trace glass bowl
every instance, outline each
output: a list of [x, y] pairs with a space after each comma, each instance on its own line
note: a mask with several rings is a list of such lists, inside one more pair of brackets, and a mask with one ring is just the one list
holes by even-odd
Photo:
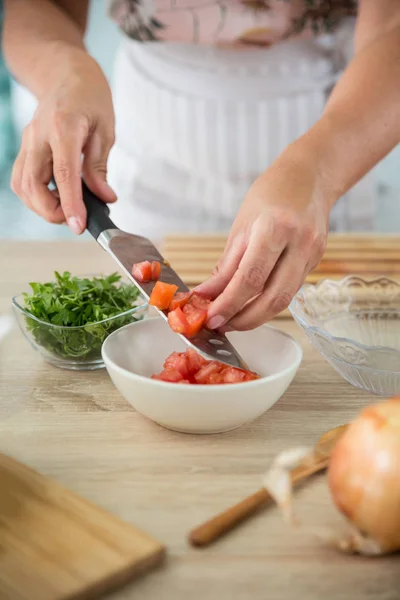
[[303, 329], [314, 346], [341, 375], [346, 380], [354, 386], [376, 394], [388, 397], [400, 394], [400, 284], [388, 278], [380, 278], [369, 280], [356, 276], [349, 276], [339, 281], [323, 280], [316, 285], [305, 284], [294, 298], [289, 308], [294, 319]]
[[124, 325], [143, 319], [148, 313], [148, 305], [140, 295], [136, 301], [137, 305], [126, 311], [104, 320], [82, 326], [61, 326], [52, 324], [37, 318], [24, 308], [24, 299], [22, 294], [12, 298], [13, 310], [20, 328], [25, 337], [34, 349], [38, 351], [46, 362], [61, 368], [75, 370], [93, 370], [105, 367], [101, 354], [101, 346], [106, 337]]

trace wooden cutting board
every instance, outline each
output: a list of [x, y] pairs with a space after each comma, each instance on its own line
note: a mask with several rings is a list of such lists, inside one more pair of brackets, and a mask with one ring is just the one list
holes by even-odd
[[[400, 281], [400, 239], [399, 235], [331, 234], [328, 239], [327, 247], [323, 258], [320, 264], [313, 272], [309, 274], [306, 281], [314, 284], [324, 278], [340, 279], [349, 274], [370, 278], [378, 276], [387, 276]], [[227, 236], [223, 234], [217, 235], [174, 235], [166, 238], [163, 245], [163, 253], [188, 286], [194, 287], [208, 278], [223, 252], [226, 242]], [[289, 316], [288, 310], [280, 316]]]
[[164, 556], [164, 547], [156, 540], [64, 488], [60, 485], [7, 456], [0, 454], [0, 600], [84, 600], [93, 599], [124, 584], [140, 573], [158, 564]]

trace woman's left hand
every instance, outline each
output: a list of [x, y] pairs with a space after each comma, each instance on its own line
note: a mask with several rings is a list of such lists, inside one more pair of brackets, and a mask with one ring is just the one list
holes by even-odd
[[293, 157], [293, 150], [289, 147], [270, 168], [257, 179], [248, 192], [231, 230], [224, 253], [210, 279], [201, 285], [196, 290], [215, 299], [208, 316], [208, 326], [213, 329], [232, 330], [245, 330], [252, 329], [270, 320], [287, 308], [308, 274], [320, 261], [326, 245], [330, 210], [334, 202], [331, 187], [324, 184], [325, 178], [318, 173], [315, 165], [317, 161]]

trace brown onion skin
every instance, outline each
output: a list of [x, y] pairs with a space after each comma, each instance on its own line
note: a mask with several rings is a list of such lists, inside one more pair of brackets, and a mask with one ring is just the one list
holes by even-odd
[[377, 542], [383, 554], [400, 550], [400, 396], [366, 408], [351, 424], [337, 444], [332, 454], [328, 472], [328, 480], [333, 499], [337, 507], [356, 527], [360, 532]]

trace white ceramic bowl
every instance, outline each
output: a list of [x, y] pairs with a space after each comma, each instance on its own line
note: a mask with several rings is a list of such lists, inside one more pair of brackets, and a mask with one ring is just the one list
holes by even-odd
[[180, 337], [173, 333], [161, 317], [127, 325], [112, 333], [105, 341], [102, 348], [102, 356], [110, 377], [124, 398], [139, 412], [164, 427], [181, 432], [201, 434], [227, 432], [259, 417], [281, 397], [292, 381], [302, 360], [301, 346], [287, 334], [268, 326], [264, 326], [250, 332], [232, 332], [228, 336], [250, 368], [260, 375], [261, 379], [245, 383], [220, 385], [194, 385], [176, 384], [150, 379], [151, 374], [160, 372], [167, 356], [174, 351], [184, 351], [187, 347]]

